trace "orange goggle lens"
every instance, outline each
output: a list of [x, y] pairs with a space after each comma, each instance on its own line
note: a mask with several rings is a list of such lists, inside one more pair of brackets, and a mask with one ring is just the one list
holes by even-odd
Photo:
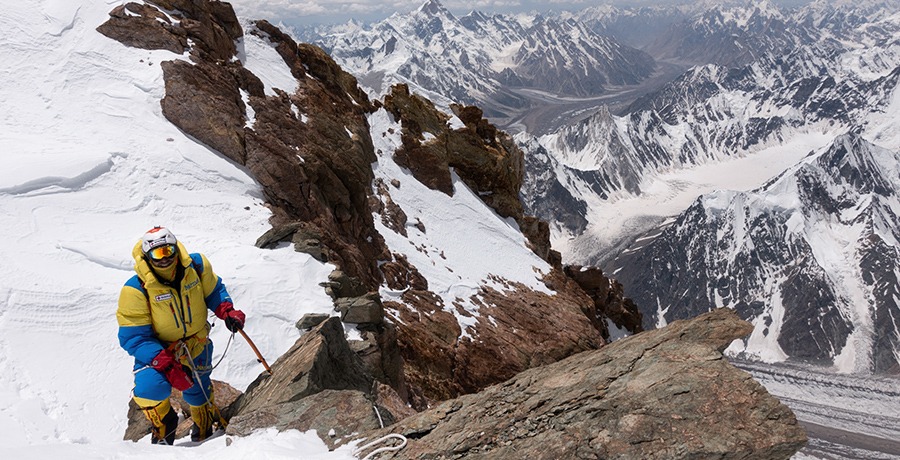
[[152, 249], [148, 252], [148, 256], [152, 259], [159, 260], [170, 257], [175, 255], [176, 251], [176, 247], [173, 245], [167, 245], [163, 246], [160, 246]]

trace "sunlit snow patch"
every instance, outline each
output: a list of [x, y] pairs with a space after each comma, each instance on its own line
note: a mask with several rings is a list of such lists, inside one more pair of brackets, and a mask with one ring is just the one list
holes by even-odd
[[[373, 166], [376, 177], [381, 178], [387, 183], [396, 178], [400, 185], [390, 188], [391, 199], [407, 214], [407, 237], [397, 234], [381, 223], [380, 215], [375, 216], [375, 224], [391, 251], [405, 255], [410, 263], [428, 280], [430, 290], [441, 298], [444, 310], [453, 314], [458, 320], [463, 336], [469, 336], [468, 328], [476, 323], [480, 308], [470, 298], [479, 294], [481, 286], [489, 286], [500, 292], [508, 291], [502, 280], [518, 283], [536, 291], [552, 294], [540, 278], [551, 271], [551, 266], [527, 248], [525, 238], [514, 221], [500, 217], [463, 183], [455, 172], [451, 170], [454, 193], [452, 197], [427, 187], [414, 178], [410, 172], [396, 164], [392, 157], [395, 150], [402, 145], [400, 138], [402, 128], [387, 111], [382, 109], [368, 117], [378, 161]], [[382, 289], [382, 298], [400, 302], [403, 293]], [[423, 226], [424, 232], [416, 226], [419, 221]]]

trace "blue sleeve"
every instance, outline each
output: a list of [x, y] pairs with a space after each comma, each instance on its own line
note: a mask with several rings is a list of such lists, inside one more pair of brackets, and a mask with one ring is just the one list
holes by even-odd
[[119, 328], [118, 339], [121, 347], [139, 363], [148, 364], [164, 348], [153, 332], [147, 295], [137, 276], [133, 276], [123, 287], [120, 293], [118, 309], [116, 315]]
[[127, 351], [140, 364], [147, 365], [151, 363], [153, 359], [163, 348], [154, 335], [151, 325], [146, 325], [142, 326], [119, 326], [118, 338], [121, 347]]
[[209, 309], [214, 312], [219, 305], [224, 301], [233, 302], [220, 276], [218, 277], [214, 288], [210, 294], [206, 296], [205, 301], [208, 308]]

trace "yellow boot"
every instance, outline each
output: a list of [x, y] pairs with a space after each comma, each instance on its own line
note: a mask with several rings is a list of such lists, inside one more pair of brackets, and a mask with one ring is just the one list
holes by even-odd
[[145, 416], [151, 423], [151, 444], [174, 445], [175, 433], [178, 422], [178, 416], [172, 408], [168, 398], [151, 406], [152, 401], [136, 398], [135, 399]]
[[217, 407], [212, 400], [200, 406], [190, 406], [190, 412], [194, 424], [191, 430], [191, 440], [195, 442], [203, 441], [210, 437], [214, 431], [214, 425], [218, 425], [218, 428], [225, 429], [225, 423]]

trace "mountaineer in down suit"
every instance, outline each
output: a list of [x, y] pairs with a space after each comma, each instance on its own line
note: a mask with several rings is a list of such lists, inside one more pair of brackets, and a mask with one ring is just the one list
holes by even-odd
[[223, 282], [214, 272], [206, 257], [197, 253], [190, 254], [167, 228], [155, 227], [147, 232], [137, 243], [132, 251], [136, 274], [126, 282], [120, 293], [117, 314], [119, 343], [135, 360], [133, 398], [151, 424], [151, 443], [173, 445], [178, 418], [169, 401], [172, 386], [182, 391], [184, 400], [189, 404], [191, 417], [194, 423], [191, 432], [191, 441], [201, 441], [212, 435], [214, 422], [224, 429], [225, 423], [214, 402], [210, 379], [213, 345], [208, 336], [210, 328], [207, 318], [207, 310], [225, 321], [226, 327], [233, 333], [243, 329], [245, 316], [240, 310], [236, 310]]

